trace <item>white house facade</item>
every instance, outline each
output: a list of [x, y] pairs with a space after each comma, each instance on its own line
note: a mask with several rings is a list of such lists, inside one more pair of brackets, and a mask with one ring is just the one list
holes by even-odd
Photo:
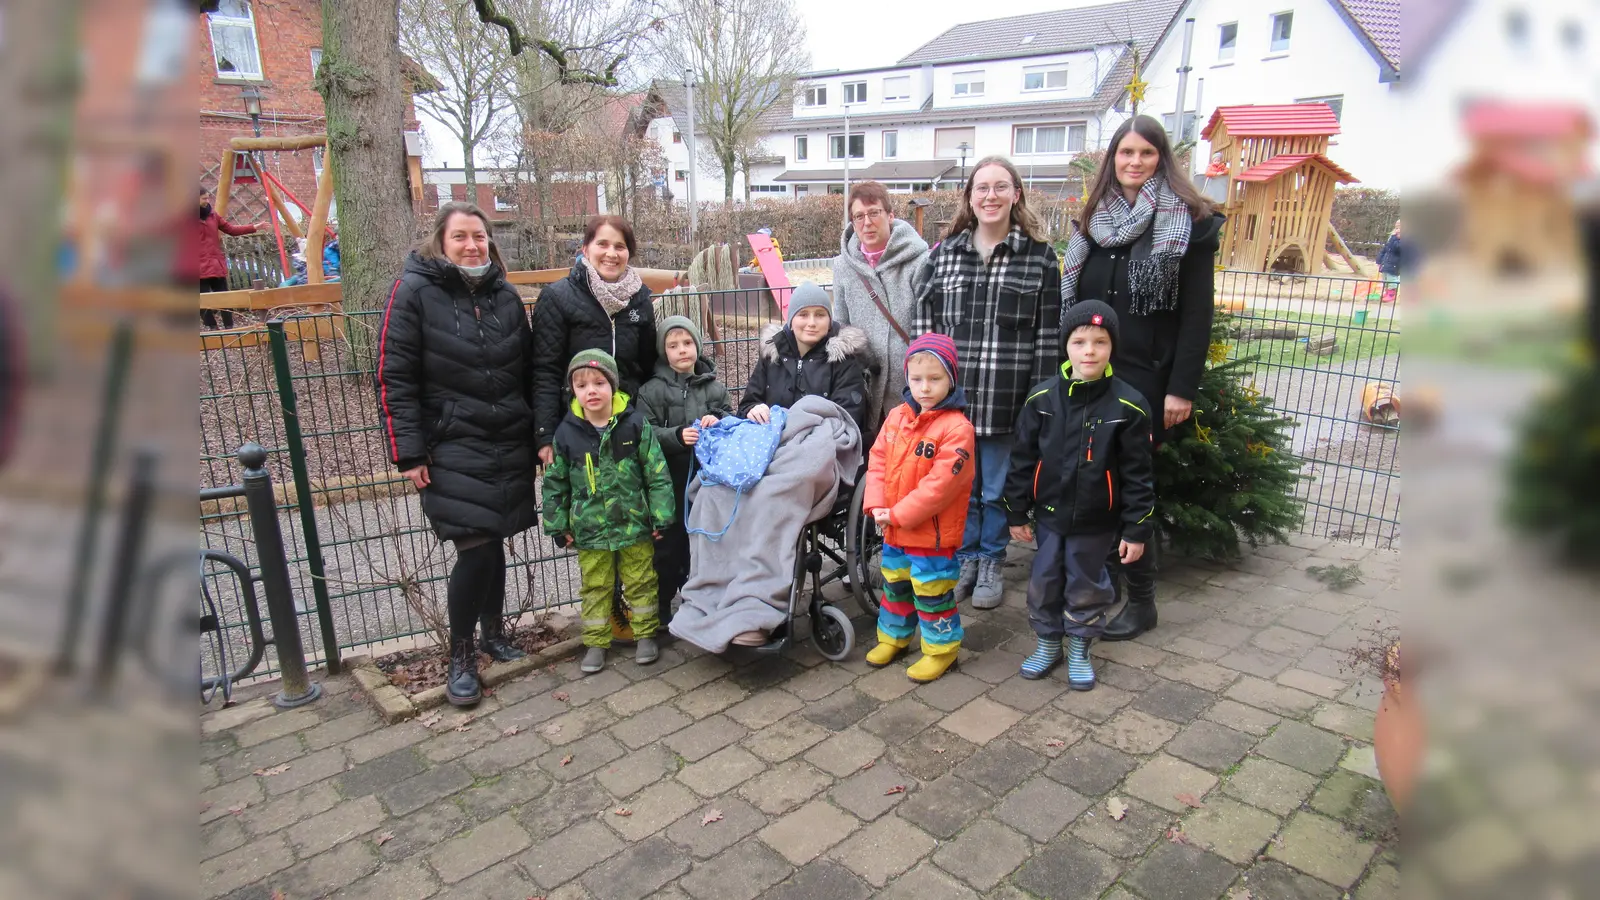
[[[1399, 92], [1399, 0], [1187, 0], [1147, 63], [1144, 78], [1149, 85], [1142, 111], [1162, 118], [1169, 132], [1177, 136], [1175, 116], [1186, 19], [1194, 18], [1185, 104], [1187, 112], [1184, 137], [1194, 139], [1217, 107], [1322, 101], [1330, 105], [1343, 128], [1332, 140], [1327, 155], [1369, 187], [1398, 188], [1403, 177], [1404, 133], [1408, 129]], [[1207, 158], [1203, 141], [1193, 160], [1196, 172], [1203, 170]]]

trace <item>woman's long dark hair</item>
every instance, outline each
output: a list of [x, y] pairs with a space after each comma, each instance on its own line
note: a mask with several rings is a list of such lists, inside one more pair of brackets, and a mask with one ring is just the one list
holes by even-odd
[[1042, 242], [1046, 240], [1045, 232], [1035, 215], [1026, 205], [1024, 188], [1021, 176], [1015, 166], [1004, 156], [995, 155], [980, 159], [973, 166], [964, 186], [961, 207], [956, 213], [947, 229], [946, 238], [977, 226], [976, 216], [972, 210], [972, 192], [974, 179], [981, 169], [992, 165], [1004, 168], [1013, 182], [1016, 200], [1010, 211], [1009, 226], [1020, 226], [1025, 234], [1034, 240]]
[[504, 272], [509, 271], [501, 256], [493, 236], [493, 227], [489, 219], [482, 209], [476, 205], [465, 201], [451, 201], [442, 205], [436, 214], [430, 234], [416, 249], [422, 257], [449, 261], [443, 249], [444, 235], [449, 219], [457, 213], [475, 216], [481, 220], [488, 236], [488, 251], [490, 260]]
[[1176, 195], [1188, 206], [1195, 221], [1211, 216], [1214, 204], [1196, 189], [1187, 175], [1179, 172], [1168, 137], [1160, 122], [1150, 116], [1140, 115], [1127, 120], [1113, 132], [1106, 154], [1092, 178], [1092, 182], [1078, 219], [1079, 226], [1086, 234], [1090, 220], [1109, 192], [1121, 191], [1115, 172], [1116, 155], [1121, 143], [1131, 130], [1158, 149], [1158, 174], [1165, 176], [1168, 184]]

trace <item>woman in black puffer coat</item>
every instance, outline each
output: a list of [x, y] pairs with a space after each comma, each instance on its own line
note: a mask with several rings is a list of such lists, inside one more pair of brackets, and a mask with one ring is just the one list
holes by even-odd
[[403, 276], [395, 282], [380, 327], [377, 384], [381, 423], [389, 457], [421, 494], [422, 507], [439, 539], [456, 542], [457, 559], [448, 584], [448, 610], [452, 647], [446, 698], [454, 705], [474, 705], [482, 695], [476, 672], [475, 626], [482, 622], [483, 650], [502, 662], [525, 655], [502, 637], [506, 566], [503, 540], [537, 524], [532, 418], [531, 330], [519, 295], [508, 282], [485, 215], [476, 205], [452, 201], [439, 210], [430, 239], [408, 257]]
[[567, 367], [574, 355], [583, 350], [598, 349], [612, 355], [618, 366], [621, 391], [633, 395], [654, 373], [657, 354], [654, 312], [651, 294], [629, 262], [637, 251], [633, 228], [620, 216], [591, 217], [583, 236], [582, 257], [566, 279], [544, 287], [534, 308], [534, 416], [535, 440], [541, 461], [548, 465], [553, 459], [552, 438], [566, 411]]

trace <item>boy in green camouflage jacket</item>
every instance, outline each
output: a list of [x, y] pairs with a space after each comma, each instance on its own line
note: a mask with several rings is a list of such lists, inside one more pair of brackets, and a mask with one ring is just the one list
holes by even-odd
[[674, 495], [664, 455], [647, 419], [618, 387], [619, 377], [615, 359], [600, 350], [576, 353], [568, 367], [568, 380], [574, 397], [570, 410], [554, 432], [555, 457], [543, 478], [544, 530], [563, 546], [577, 546], [581, 577], [582, 640], [588, 649], [580, 668], [588, 675], [602, 670], [611, 640], [610, 614], [619, 573], [637, 644], [635, 661], [643, 665], [657, 660], [657, 589], [653, 541], [674, 519]]

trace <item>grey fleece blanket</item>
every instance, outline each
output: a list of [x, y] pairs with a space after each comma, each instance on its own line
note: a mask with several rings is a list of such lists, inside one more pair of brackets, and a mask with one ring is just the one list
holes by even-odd
[[[713, 653], [724, 652], [733, 636], [751, 630], [771, 631], [787, 620], [787, 594], [793, 579], [797, 538], [806, 523], [825, 517], [835, 502], [841, 481], [853, 481], [863, 458], [859, 432], [849, 415], [839, 405], [818, 396], [805, 396], [790, 408], [778, 449], [763, 478], [739, 500], [736, 520], [719, 541], [692, 533], [690, 577], [681, 592], [681, 605], [668, 627], [672, 634]], [[697, 478], [687, 491], [691, 505], [687, 526], [717, 532], [727, 525], [734, 512], [735, 491], [723, 485], [702, 486]]]

